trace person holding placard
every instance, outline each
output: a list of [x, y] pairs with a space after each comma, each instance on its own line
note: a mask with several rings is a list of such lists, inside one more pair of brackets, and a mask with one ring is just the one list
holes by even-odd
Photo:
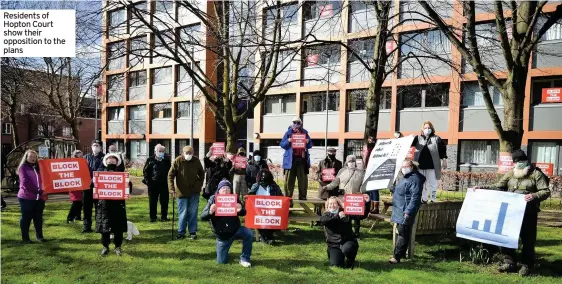
[[38, 160], [38, 156], [36, 152], [32, 150], [27, 150], [24, 154], [17, 169], [19, 180], [19, 190], [17, 196], [21, 211], [20, 226], [21, 234], [23, 243], [32, 243], [29, 236], [29, 229], [32, 220], [34, 224], [36, 237], [38, 242], [45, 242], [46, 240], [43, 235], [43, 213], [45, 206], [45, 202], [47, 198], [43, 193], [41, 177], [39, 171]]
[[[228, 263], [228, 253], [231, 246], [235, 239], [242, 239], [242, 253], [240, 257], [240, 264], [244, 267], [251, 267], [250, 259], [252, 250], [253, 236], [253, 232], [247, 228], [241, 225], [239, 216], [246, 216], [246, 210], [241, 206], [239, 199], [236, 205], [237, 211], [237, 216], [216, 216], [215, 214], [217, 206], [216, 207], [215, 201], [216, 195], [212, 195], [200, 216], [202, 221], [209, 221], [213, 232], [216, 238], [216, 243], [217, 263], [222, 264]], [[231, 194], [232, 184], [227, 180], [223, 180], [219, 183], [217, 192], [220, 194]]]
[[[67, 223], [68, 223], [76, 221], [81, 221], [82, 202], [83, 198], [83, 192], [81, 191], [73, 191], [69, 192], [70, 201], [72, 202], [71, 207], [67, 216]], [[74, 158], [83, 158], [83, 152], [79, 150], [75, 150], [72, 154], [73, 159]]]
[[326, 185], [327, 185], [335, 179], [335, 175], [337, 175], [343, 166], [342, 162], [336, 158], [336, 149], [331, 147], [327, 149], [327, 157], [319, 163], [318, 168], [317, 176], [318, 180], [320, 186], [318, 196], [321, 199], [326, 200], [331, 196], [336, 196], [339, 194], [324, 190]]
[[[252, 185], [251, 189], [249, 190], [248, 195], [274, 196], [284, 196], [280, 188], [276, 183], [273, 178], [272, 173], [267, 169], [262, 169], [258, 174], [256, 183]], [[274, 236], [274, 232], [277, 230], [265, 229], [259, 229], [258, 231], [260, 235], [260, 241], [261, 241], [269, 245], [273, 245], [275, 241]]]
[[[101, 150], [101, 146], [102, 144], [101, 140], [94, 139], [91, 144], [92, 153], [86, 154], [85, 157], [88, 162], [89, 173], [91, 178], [93, 177], [93, 171], [102, 171], [104, 168], [103, 162], [104, 154]], [[93, 232], [91, 228], [92, 228], [92, 211], [94, 207], [95, 202], [93, 198], [93, 183], [91, 182], [90, 189], [83, 191], [83, 225], [84, 227], [82, 233], [89, 233]]]
[[[486, 188], [523, 194], [527, 203], [520, 232], [520, 236], [522, 244], [522, 256], [521, 260], [522, 266], [519, 271], [520, 276], [526, 276], [530, 274], [535, 264], [535, 248], [537, 233], [537, 222], [540, 203], [545, 200], [550, 196], [549, 181], [545, 174], [539, 169], [531, 165], [527, 156], [524, 151], [518, 149], [512, 153], [512, 158], [514, 165], [513, 169], [505, 174], [496, 184], [489, 186], [483, 186]], [[502, 248], [504, 256], [503, 264], [499, 267], [499, 272], [515, 272], [517, 268], [516, 253], [516, 249]]]
[[168, 208], [169, 198], [167, 182], [167, 176], [171, 166], [171, 160], [165, 156], [165, 147], [160, 144], [155, 146], [154, 155], [147, 159], [143, 169], [143, 183], [147, 185], [149, 197], [149, 216], [151, 222], [156, 222], [157, 214], [158, 201], [160, 201], [161, 211], [161, 221], [168, 221]]
[[284, 135], [279, 146], [285, 150], [283, 158], [284, 180], [284, 187], [285, 195], [292, 198], [293, 196], [295, 181], [298, 180], [299, 200], [306, 200], [308, 185], [308, 180], [307, 176], [310, 168], [310, 158], [308, 149], [312, 148], [312, 142], [307, 130], [302, 127], [302, 122], [299, 117], [295, 117], [292, 121], [292, 124]]
[[425, 175], [426, 181], [423, 188], [422, 202], [425, 203], [429, 201], [435, 203], [438, 184], [440, 179], [442, 170], [447, 169], [447, 160], [446, 145], [440, 137], [436, 135], [433, 125], [430, 121], [426, 121], [422, 125], [421, 133], [414, 138], [412, 146], [416, 148], [414, 155], [414, 161], [418, 162], [421, 175]]
[[217, 156], [213, 154], [213, 147], [211, 146], [209, 150], [204, 159], [205, 175], [205, 188], [203, 196], [206, 199], [215, 194], [216, 189], [217, 191], [218, 184], [222, 179], [226, 179], [230, 180], [230, 170], [232, 167], [232, 163], [228, 161], [222, 156]]
[[251, 161], [249, 161], [247, 166], [246, 169], [246, 174], [245, 178], [247, 186], [249, 189], [255, 184], [257, 180], [258, 174], [262, 169], [266, 169], [269, 170], [265, 157], [262, 157], [261, 151], [257, 150], [256, 149], [253, 153], [253, 157], [252, 157]]
[[[364, 169], [358, 169], [356, 165], [356, 159], [355, 155], [348, 155], [346, 158], [346, 162], [345, 167], [340, 170], [334, 180], [323, 188], [322, 190], [330, 193], [330, 195], [336, 196], [346, 194], [355, 194], [362, 193], [361, 188], [365, 174]], [[365, 194], [367, 202], [365, 203], [366, 207], [364, 216], [354, 216], [350, 217], [354, 224], [354, 231], [356, 238], [360, 239], [360, 220], [365, 218], [368, 214], [369, 202], [369, 197]]]
[[237, 153], [233, 158], [233, 166], [230, 171], [233, 176], [233, 186], [234, 192], [238, 197], [238, 199], [243, 200], [243, 197], [247, 194], [248, 188], [246, 184], [246, 174], [247, 160], [245, 150], [244, 148], [240, 147]]
[[[96, 208], [96, 232], [101, 234], [101, 241], [103, 248], [100, 254], [105, 257], [109, 252], [109, 245], [111, 241], [111, 235], [113, 232], [114, 236], [113, 240], [115, 247], [115, 253], [119, 256], [123, 255], [121, 247], [123, 239], [123, 233], [127, 231], [127, 222], [125, 200], [106, 200], [102, 199], [97, 201]], [[122, 162], [119, 154], [113, 153], [108, 153], [103, 159], [104, 171], [111, 172], [123, 172], [118, 170]]]
[[392, 209], [391, 222], [397, 224], [398, 236], [395, 245], [393, 257], [390, 258], [389, 262], [396, 265], [405, 255], [410, 242], [411, 232], [416, 216], [421, 204], [421, 200], [422, 188], [426, 178], [420, 173], [418, 168], [412, 160], [405, 160], [401, 166], [401, 172], [403, 176], [397, 181], [395, 186], [391, 189], [393, 194], [392, 199]]
[[320, 221], [324, 227], [327, 246], [327, 252], [330, 265], [342, 268], [353, 268], [358, 251], [359, 245], [355, 236], [352, 230], [351, 221], [350, 217], [345, 215], [343, 205], [341, 201], [338, 197], [332, 196], [326, 201], [324, 214], [321, 216]]

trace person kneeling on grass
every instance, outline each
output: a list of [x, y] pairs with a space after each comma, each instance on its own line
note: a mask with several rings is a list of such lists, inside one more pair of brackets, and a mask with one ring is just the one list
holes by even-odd
[[[275, 196], [284, 196], [279, 186], [274, 181], [272, 173], [266, 169], [262, 169], [258, 174], [256, 179], [257, 183], [253, 184], [248, 194], [249, 195]], [[274, 235], [273, 235], [276, 230], [266, 229], [260, 229], [258, 231], [260, 235], [260, 241], [261, 241], [269, 245], [274, 245]]]
[[355, 236], [352, 230], [351, 219], [350, 217], [345, 215], [343, 211], [343, 205], [340, 199], [336, 197], [330, 197], [326, 202], [325, 207], [325, 211], [320, 220], [324, 227], [326, 238], [327, 248], [327, 252], [330, 263], [330, 265], [342, 268], [353, 268], [359, 245]]
[[[103, 248], [100, 254], [105, 257], [109, 252], [109, 246], [111, 239], [110, 237], [112, 232], [114, 235], [115, 253], [121, 257], [122, 253], [121, 245], [123, 240], [123, 232], [127, 232], [127, 221], [125, 204], [125, 200], [98, 200], [96, 207], [96, 232], [101, 233], [101, 240]], [[103, 159], [103, 163], [105, 167], [105, 171], [114, 172], [118, 172], [117, 167], [119, 167], [122, 161], [118, 154], [111, 153], [105, 155]]]
[[[232, 244], [235, 239], [242, 239], [242, 253], [240, 257], [240, 264], [244, 267], [251, 267], [250, 258], [252, 250], [253, 232], [242, 225], [238, 216], [245, 216], [247, 211], [242, 206], [239, 200], [236, 206], [238, 212], [237, 216], [215, 216], [216, 209], [215, 198], [216, 195], [212, 195], [200, 216], [202, 221], [209, 221], [216, 238], [217, 263], [222, 264], [226, 264], [228, 261], [228, 253]], [[232, 185], [228, 180], [224, 179], [218, 184], [218, 194], [232, 194]]]

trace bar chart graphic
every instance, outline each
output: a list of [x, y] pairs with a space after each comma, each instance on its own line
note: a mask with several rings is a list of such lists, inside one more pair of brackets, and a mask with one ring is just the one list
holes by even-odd
[[488, 190], [480, 190], [474, 191], [469, 189], [463, 204], [457, 223], [457, 236], [468, 239], [485, 243], [511, 248], [517, 248], [520, 230], [526, 204], [523, 195], [505, 192]]

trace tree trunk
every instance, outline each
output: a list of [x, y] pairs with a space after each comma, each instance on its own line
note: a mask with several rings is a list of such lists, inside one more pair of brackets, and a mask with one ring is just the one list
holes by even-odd
[[525, 72], [513, 72], [511, 77], [503, 92], [504, 108], [503, 133], [500, 133], [499, 137], [500, 143], [500, 152], [510, 152], [521, 148], [522, 140], [524, 132], [523, 125], [523, 115], [524, 111], [523, 109], [525, 93], [525, 82], [527, 74], [526, 67], [515, 67], [518, 68], [525, 69]]
[[380, 74], [376, 74], [372, 73], [371, 76], [371, 80], [370, 85], [368, 91], [366, 107], [366, 120], [364, 136], [364, 142], [368, 144], [369, 136], [376, 139], [378, 130], [378, 124], [380, 105], [380, 99], [382, 88], [382, 84], [384, 80], [381, 78]]
[[233, 154], [237, 153], [237, 135], [236, 130], [237, 130], [235, 125], [228, 125], [227, 123], [226, 140], [226, 144], [225, 151]]
[[[72, 134], [75, 140], [77, 140], [79, 143], [80, 141], [79, 132], [80, 134], [79, 127], [79, 123], [77, 118], [75, 118], [75, 119], [71, 121], [71, 124]], [[97, 133], [97, 128], [96, 130], [96, 134], [94, 137], [94, 139], [96, 139]]]
[[18, 129], [18, 125], [16, 117], [17, 116], [16, 112], [15, 107], [11, 107], [10, 110], [10, 122], [12, 125], [12, 142], [14, 146], [14, 148], [18, 146], [19, 144], [19, 140], [18, 133], [19, 133]]

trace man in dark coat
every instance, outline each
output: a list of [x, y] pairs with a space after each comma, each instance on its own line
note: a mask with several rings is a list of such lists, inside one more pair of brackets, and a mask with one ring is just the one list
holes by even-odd
[[168, 221], [167, 215], [168, 211], [169, 195], [167, 181], [168, 173], [171, 167], [171, 160], [165, 156], [165, 147], [160, 144], [155, 146], [154, 155], [148, 158], [143, 169], [143, 183], [148, 186], [149, 202], [149, 215], [151, 222], [156, 222], [158, 199], [160, 199], [161, 211], [161, 221]]
[[[102, 142], [97, 139], [92, 141], [91, 145], [92, 149], [92, 153], [87, 154], [85, 157], [87, 161], [89, 170], [90, 178], [93, 178], [93, 171], [103, 171], [104, 167], [103, 162], [104, 154], [101, 150]], [[91, 183], [89, 190], [85, 190], [83, 196], [83, 229], [82, 233], [92, 233], [92, 212], [94, 205], [95, 201], [93, 199], [93, 183]]]
[[[127, 222], [125, 202], [124, 200], [99, 200], [96, 205], [96, 232], [100, 233], [103, 247], [101, 254], [103, 256], [107, 255], [109, 252], [110, 237], [113, 232], [114, 235], [115, 253], [120, 257], [122, 254], [121, 246], [123, 238], [123, 233], [127, 231]], [[103, 159], [103, 163], [105, 167], [104, 171], [112, 171], [117, 172], [117, 168], [122, 163], [119, 155], [109, 153]]]
[[262, 169], [269, 169], [266, 161], [265, 156], [264, 158], [259, 150], [255, 150], [253, 153], [253, 157], [252, 158], [248, 163], [246, 170], [246, 175], [245, 179], [247, 186], [248, 190], [249, 189], [255, 184], [257, 180], [258, 174]]
[[[322, 171], [325, 169], [334, 169], [334, 178], [339, 172], [343, 166], [342, 162], [336, 158], [336, 148], [328, 148], [327, 151], [328, 154], [326, 158], [319, 163], [318, 168], [317, 176], [319, 184], [319, 198], [325, 200], [330, 196], [330, 192], [322, 189], [326, 189], [324, 187], [328, 185], [332, 180], [324, 180]], [[337, 197], [337, 192], [336, 195]]]

